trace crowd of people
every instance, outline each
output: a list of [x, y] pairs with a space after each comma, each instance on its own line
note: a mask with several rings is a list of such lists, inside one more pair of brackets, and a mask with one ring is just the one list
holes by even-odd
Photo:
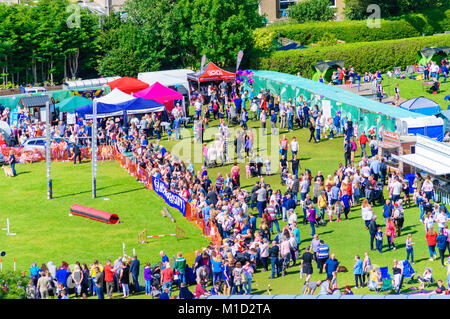
[[[378, 132], [360, 132], [349, 117], [338, 112], [333, 118], [326, 118], [318, 106], [313, 105], [302, 96], [281, 103], [279, 96], [265, 89], [258, 93], [221, 82], [218, 86], [210, 85], [206, 92], [193, 92], [195, 139], [204, 144], [203, 133], [210, 123], [211, 116], [219, 121], [219, 133], [212, 145], [202, 144], [203, 166], [196, 171], [192, 162], [184, 162], [169, 152], [159, 142], [164, 131], [172, 139], [172, 129], [177, 140], [181, 138], [180, 131], [184, 111], [178, 103], [165, 119], [155, 113], [141, 117], [131, 116], [129, 126], [118, 118], [99, 119], [99, 143], [114, 146], [119, 152], [129, 155], [138, 166], [154, 178], [162, 179], [169, 191], [177, 194], [192, 206], [207, 226], [216, 225], [223, 240], [221, 247], [210, 246], [202, 251], [197, 251], [194, 264], [190, 268], [180, 252], [172, 264], [162, 251], [161, 260], [155, 268], [148, 263], [144, 271], [145, 293], [162, 298], [173, 298], [173, 287], [179, 287], [179, 298], [199, 298], [212, 294], [251, 294], [253, 273], [265, 270], [271, 279], [286, 275], [287, 269], [300, 263], [305, 289], [311, 291], [320, 286], [320, 294], [351, 293], [351, 289], [340, 290], [337, 281], [339, 272], [344, 271], [332, 249], [316, 232], [316, 227], [326, 227], [327, 223], [342, 222], [355, 212], [352, 208], [360, 205], [363, 226], [370, 235], [370, 250], [381, 253], [386, 249], [396, 249], [395, 241], [403, 230], [405, 208], [416, 204], [421, 210], [420, 220], [425, 224], [431, 261], [436, 259], [436, 245], [443, 265], [450, 240], [447, 224], [448, 210], [434, 202], [433, 185], [432, 180], [417, 175], [410, 192], [410, 182], [398, 173], [388, 173], [384, 159], [378, 155], [378, 142], [382, 135], [383, 125]], [[135, 257], [106, 262], [104, 268], [98, 261], [89, 267], [77, 263], [72, 269], [64, 262], [57, 270], [53, 265], [31, 266], [30, 295], [45, 298], [52, 293], [59, 298], [67, 298], [71, 289], [79, 296], [94, 294], [103, 299], [103, 290], [110, 298], [113, 291], [121, 291], [126, 298], [131, 292], [139, 292], [139, 263]], [[250, 117], [260, 123], [262, 129], [266, 131], [266, 123], [270, 118], [272, 134], [278, 134], [278, 130], [294, 130], [294, 126], [311, 130], [310, 142], [343, 136], [344, 162], [331, 174], [325, 177], [320, 170], [314, 177], [310, 169], [302, 171], [299, 160], [300, 146], [295, 136], [290, 141], [284, 134], [280, 140], [280, 186], [273, 187], [263, 178], [272, 175], [271, 168], [274, 164], [258, 155], [254, 143], [253, 130], [246, 125]], [[88, 137], [92, 135], [92, 122], [79, 118], [72, 126], [61, 122], [52, 126], [52, 135], [66, 138], [74, 144], [90, 145]], [[26, 110], [21, 110], [15, 138], [43, 136], [43, 123], [30, 124]], [[370, 284], [371, 260], [367, 251], [363, 260], [355, 255], [355, 289]], [[248, 158], [245, 173], [247, 178], [255, 177], [259, 179], [250, 191], [241, 187], [241, 169], [236, 160]], [[312, 241], [301, 255], [299, 223], [310, 225]], [[235, 160], [229, 172], [210, 176], [208, 169], [221, 160], [223, 166], [230, 159]], [[234, 153], [229, 150], [230, 135], [228, 128], [230, 124], [240, 125], [241, 129], [234, 138]], [[414, 264], [413, 239], [407, 236], [405, 258]], [[326, 281], [311, 282], [314, 261], [320, 274], [327, 273]], [[383, 205], [384, 224], [378, 224], [373, 208], [376, 204]], [[361, 161], [355, 162], [358, 146], [361, 152]], [[390, 198], [384, 199], [383, 190], [386, 185]], [[394, 266], [392, 271], [402, 273], [402, 266]], [[194, 282], [196, 286], [193, 294], [187, 287]], [[70, 274], [75, 288], [66, 282]], [[70, 154], [75, 151], [69, 147], [62, 148]], [[216, 149], [216, 156], [212, 157], [211, 149]], [[438, 232], [434, 231], [435, 222], [438, 226]], [[450, 286], [450, 275], [446, 283]]]

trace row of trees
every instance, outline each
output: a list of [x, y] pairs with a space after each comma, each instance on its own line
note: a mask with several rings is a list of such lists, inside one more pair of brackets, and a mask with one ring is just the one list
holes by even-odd
[[258, 12], [258, 0], [128, 0], [125, 4], [124, 11], [128, 13], [125, 21], [118, 16], [111, 16], [106, 22], [102, 33], [100, 37], [103, 48], [103, 57], [99, 62], [98, 70], [103, 75], [123, 75], [136, 76], [139, 72], [170, 68], [188, 67], [193, 68], [198, 68], [203, 54], [210, 60], [222, 66], [231, 67], [235, 66], [237, 53], [241, 50], [248, 52], [252, 46], [252, 30], [263, 25], [263, 21]]
[[68, 10], [69, 2], [65, 0], [42, 0], [34, 5], [10, 5], [0, 4], [0, 69], [2, 73], [3, 83], [21, 84], [28, 83], [49, 83], [60, 82], [64, 78], [69, 78], [81, 76], [88, 76], [95, 72], [95, 65], [98, 58], [99, 47], [97, 39], [99, 30], [98, 17], [83, 10], [76, 11], [76, 17], [72, 16], [75, 10]]
[[234, 67], [238, 50], [248, 51], [252, 46], [252, 30], [263, 25], [262, 20], [258, 13], [258, 0], [128, 0], [123, 9], [127, 15], [113, 14], [108, 17], [100, 17], [65, 0], [40, 0], [37, 4], [11, 5], [0, 4], [0, 73], [3, 79], [3, 86], [7, 83], [17, 84], [40, 83], [60, 83], [67, 78], [84, 78], [102, 76], [136, 76], [140, 72], [157, 70], [166, 68], [199, 67], [201, 57], [204, 53], [209, 60], [226, 67]]

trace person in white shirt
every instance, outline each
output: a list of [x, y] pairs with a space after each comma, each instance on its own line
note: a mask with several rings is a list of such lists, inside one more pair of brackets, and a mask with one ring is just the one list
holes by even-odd
[[363, 164], [363, 167], [361, 169], [361, 173], [362, 177], [367, 178], [370, 176], [370, 168], [367, 164]]
[[289, 214], [288, 223], [290, 227], [292, 225], [294, 221], [297, 222], [297, 216], [294, 211], [295, 210], [291, 209], [289, 210]]
[[441, 208], [437, 214], [436, 213], [435, 219], [438, 225], [438, 231], [439, 233], [442, 228], [443, 230], [448, 220], [448, 218], [445, 212], [444, 208]]
[[403, 187], [402, 183], [399, 180], [397, 176], [391, 186], [392, 190], [392, 198], [391, 198], [393, 203], [398, 202], [396, 201], [400, 199], [400, 195], [402, 191]]
[[297, 142], [295, 135], [292, 139], [291, 143], [290, 144], [291, 151], [292, 153], [292, 157], [294, 157], [294, 155], [297, 155], [299, 149], [298, 140]]
[[438, 73], [440, 68], [439, 67], [436, 63], [436, 62], [433, 61], [430, 67], [431, 78], [433, 79], [437, 79], [438, 77]]
[[200, 118], [202, 109], [202, 104], [200, 100], [201, 99], [197, 99], [194, 105], [197, 118], [198, 119]]
[[364, 199], [361, 205], [361, 214], [365, 224], [365, 228], [368, 229], [369, 224], [371, 221], [373, 217], [373, 210], [371, 205], [369, 204], [367, 199]]
[[428, 229], [434, 226], [435, 219], [431, 212], [428, 212], [427, 216], [425, 217], [423, 222], [425, 227], [425, 231], [428, 231]]
[[260, 244], [260, 255], [264, 270], [264, 271], [268, 271], [268, 263], [269, 249], [269, 245], [267, 239], [268, 238], [264, 238], [262, 244]]

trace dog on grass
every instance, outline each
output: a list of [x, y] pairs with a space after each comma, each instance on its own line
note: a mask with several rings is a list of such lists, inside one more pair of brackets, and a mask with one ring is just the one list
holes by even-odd
[[9, 166], [2, 166], [3, 170], [4, 170], [5, 176], [10, 177], [14, 177], [14, 174], [11, 167]]

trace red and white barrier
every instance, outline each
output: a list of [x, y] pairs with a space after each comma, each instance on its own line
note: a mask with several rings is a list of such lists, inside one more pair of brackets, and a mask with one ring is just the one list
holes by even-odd
[[176, 236], [176, 234], [166, 234], [162, 235], [155, 235], [147, 236], [147, 238], [152, 238], [161, 237]]

